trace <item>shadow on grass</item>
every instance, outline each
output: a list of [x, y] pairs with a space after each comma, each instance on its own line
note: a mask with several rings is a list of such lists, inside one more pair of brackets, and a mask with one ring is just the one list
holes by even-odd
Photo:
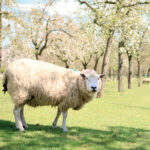
[[104, 149], [111, 150], [122, 150], [126, 149], [127, 150], [131, 149], [142, 150], [150, 149], [150, 130], [146, 130], [137, 128], [119, 127], [108, 127], [107, 131], [78, 127], [69, 127], [69, 132], [67, 133], [63, 133], [61, 129], [62, 128], [54, 129], [50, 126], [39, 125], [39, 126], [31, 124], [29, 124], [29, 128], [26, 132], [22, 133], [21, 133], [17, 131], [13, 122], [2, 120], [0, 120], [0, 149], [5, 150], [36, 150], [43, 149], [41, 150], [56, 149], [64, 150], [69, 149], [99, 149], [106, 150]]

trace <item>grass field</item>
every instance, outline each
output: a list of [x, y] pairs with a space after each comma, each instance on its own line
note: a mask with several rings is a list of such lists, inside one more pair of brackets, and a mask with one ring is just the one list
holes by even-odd
[[69, 112], [67, 120], [67, 124], [69, 131], [68, 133], [62, 133], [61, 127], [62, 117], [58, 123], [59, 127], [57, 129], [53, 129], [51, 126], [53, 120], [56, 114], [56, 108], [46, 107], [40, 107], [35, 109], [27, 106], [25, 106], [25, 115], [29, 128], [23, 133], [18, 132], [15, 127], [13, 113], [12, 114], [13, 105], [8, 94], [4, 95], [1, 91], [0, 96], [0, 150], [150, 150], [150, 85], [144, 85], [140, 88], [136, 87], [136, 82], [132, 90], [126, 90], [126, 92], [120, 93], [117, 92], [117, 82], [107, 82], [105, 87], [103, 99], [96, 99], [92, 102], [87, 104], [82, 110], [78, 111], [69, 110]]

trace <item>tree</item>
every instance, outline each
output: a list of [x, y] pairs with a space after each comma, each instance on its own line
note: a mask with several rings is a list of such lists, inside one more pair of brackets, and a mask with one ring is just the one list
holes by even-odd
[[45, 5], [41, 10], [41, 8], [33, 9], [31, 11], [28, 15], [28, 22], [30, 22], [26, 25], [29, 27], [24, 27], [29, 29], [27, 35], [29, 35], [30, 38], [34, 47], [35, 51], [35, 56], [38, 61], [39, 57], [40, 56], [41, 56], [43, 52], [48, 46], [52, 41], [49, 41], [49, 35], [53, 32], [57, 31], [59, 27], [58, 28], [58, 24], [59, 20], [61, 23], [61, 17], [60, 19], [57, 15], [53, 16], [53, 17], [48, 14], [48, 10], [50, 6], [51, 8], [52, 3], [48, 4], [49, 5]]
[[2, 0], [0, 0], [0, 68], [1, 70], [1, 66], [2, 52]]
[[104, 55], [105, 47], [106, 46], [105, 43], [105, 38], [104, 40], [102, 35], [100, 39], [99, 37], [98, 35], [97, 38], [99, 38], [99, 39], [96, 40], [94, 46], [95, 46], [94, 49], [94, 54], [93, 58], [94, 60], [94, 64], [93, 68], [96, 72], [97, 71], [98, 65], [100, 58]]
[[[96, 0], [96, 1], [88, 1], [79, 0], [77, 1], [81, 4], [85, 4], [92, 14], [93, 15], [92, 18], [94, 23], [101, 27], [105, 27], [104, 28], [107, 32], [107, 42], [105, 51], [103, 61], [101, 72], [101, 73], [106, 74], [108, 69], [109, 59], [111, 51], [111, 46], [113, 38], [115, 31], [115, 29], [120, 21], [118, 20], [122, 19], [120, 17], [120, 12], [121, 14], [122, 10], [127, 9], [127, 10], [138, 5], [148, 4], [150, 3], [149, 1], [141, 2], [138, 1], [130, 2], [124, 0], [122, 1], [112, 1], [104, 0], [100, 2]], [[100, 95], [101, 97], [102, 93], [104, 85], [105, 79], [103, 79], [102, 85], [102, 89], [100, 93], [101, 93]]]
[[65, 24], [61, 24], [64, 32], [59, 32], [59, 31], [52, 34], [52, 37], [51, 35], [50, 39], [52, 42], [48, 51], [49, 51], [49, 53], [57, 57], [60, 61], [64, 63], [66, 68], [68, 68], [70, 67], [70, 63], [71, 65], [77, 57], [76, 53], [77, 49], [76, 38], [75, 32], [76, 33], [78, 32], [78, 28], [74, 22], [73, 23], [72, 19], [69, 19]]
[[[99, 48], [99, 42], [98, 35], [97, 35], [95, 30], [93, 29], [96, 27], [92, 26], [91, 27], [91, 23], [87, 21], [85, 22], [80, 22], [80, 27], [77, 34], [76, 33], [77, 38], [76, 36], [77, 50], [77, 57], [81, 62], [84, 69], [87, 69], [87, 67], [89, 64], [92, 58]], [[97, 52], [97, 56], [98, 58], [98, 54]]]
[[5, 54], [7, 58], [8, 61], [12, 61], [20, 58], [32, 58], [32, 59], [34, 58], [33, 49], [32, 47], [31, 49], [31, 45], [30, 47], [31, 43], [30, 40], [28, 40], [24, 41], [21, 36], [23, 35], [19, 35], [19, 34], [15, 36], [16, 37], [11, 38], [11, 40], [6, 50], [9, 49], [9, 53], [7, 50], [7, 54]]
[[51, 15], [49, 12], [49, 10], [53, 4], [54, 2], [52, 1], [50, 2], [44, 2], [44, 4], [40, 7], [31, 8], [31, 10], [29, 11], [21, 12], [19, 17], [22, 22], [22, 24], [19, 24], [15, 25], [15, 33], [18, 34], [24, 35], [22, 39], [25, 41], [29, 41], [30, 39], [31, 44], [30, 44], [33, 51], [36, 59], [38, 60], [43, 53], [52, 43], [54, 40], [49, 36], [52, 36], [52, 33], [56, 34], [56, 32], [62, 32], [71, 36], [65, 27], [66, 22], [67, 24], [67, 19], [63, 17], [58, 14]]
[[141, 72], [142, 68], [142, 64], [147, 57], [148, 59], [149, 55], [150, 57], [149, 48], [147, 50], [146, 45], [149, 47], [148, 44], [150, 41], [149, 39], [150, 37], [149, 24], [150, 26], [149, 17], [150, 19], [149, 11], [149, 7], [145, 8], [145, 9], [143, 13], [143, 16], [147, 17], [147, 20], [144, 19], [144, 17], [142, 21], [140, 21], [140, 22], [138, 26], [139, 26], [138, 31], [139, 36], [140, 34], [139, 43], [139, 47], [138, 45], [139, 49], [137, 51], [137, 56], [136, 54], [137, 59], [138, 69], [137, 76], [138, 74], [138, 87], [140, 87], [142, 82], [141, 79], [142, 81], [142, 74]]
[[[5, 31], [7, 30], [5, 29], [10, 27], [9, 25], [4, 27], [2, 26], [4, 25], [2, 21], [3, 21], [2, 18], [3, 16], [4, 18], [9, 20], [10, 19], [15, 19], [13, 18], [17, 19], [15, 17], [15, 13], [13, 12], [13, 8], [17, 7], [16, 6], [16, 1], [14, 0], [8, 0], [10, 1], [4, 0], [0, 0], [0, 68], [1, 70], [2, 56], [2, 41], [5, 37], [6, 39], [6, 33], [4, 38], [2, 32], [3, 28], [5, 28], [4, 32]], [[2, 9], [2, 6], [6, 8], [4, 9]]]
[[133, 29], [129, 31], [127, 40], [126, 41], [126, 45], [125, 49], [126, 47], [126, 52], [128, 59], [128, 89], [131, 89], [132, 87], [132, 73], [133, 75], [132, 68], [132, 62], [134, 57], [136, 56], [138, 48], [139, 40], [139, 35], [136, 31], [136, 29]]
[[[132, 63], [133, 57], [135, 57], [137, 58], [138, 70], [138, 74], [137, 72], [138, 78], [138, 86], [141, 86], [141, 65], [142, 59], [143, 59], [149, 56], [149, 55], [146, 54], [144, 48], [143, 50], [144, 43], [148, 43], [150, 41], [146, 40], [149, 39], [149, 35], [148, 30], [149, 26], [149, 22], [142, 17], [135, 17], [133, 18], [137, 20], [137, 23], [132, 23], [131, 27], [130, 25], [130, 30], [126, 32], [126, 39], [128, 39], [126, 44], [127, 48], [126, 50], [128, 58], [129, 64], [128, 84], [128, 88], [132, 88], [132, 80], [131, 82], [132, 76]], [[140, 16], [145, 15], [145, 11], [143, 15], [143, 13], [143, 11], [139, 12], [139, 11], [134, 14], [134, 16], [138, 16], [136, 15], [137, 14], [142, 15]]]
[[[38, 61], [39, 57], [39, 55], [40, 57], [44, 49], [46, 49], [48, 44], [48, 38], [51, 33], [57, 31], [56, 29], [49, 29], [49, 25], [50, 21], [51, 20], [47, 19], [45, 27], [44, 26], [42, 30], [45, 29], [44, 36], [45, 37], [39, 37], [41, 38], [35, 37], [34, 37], [32, 32], [34, 31], [31, 31], [32, 43], [34, 46], [35, 52], [35, 56]], [[39, 38], [40, 40], [41, 41], [38, 40]], [[51, 40], [50, 43], [52, 42]]]
[[123, 76], [124, 76], [123, 67], [123, 51], [125, 51], [121, 49], [125, 47], [125, 45], [124, 41], [120, 41], [119, 44], [118, 50], [119, 48], [118, 53], [118, 92], [124, 91]]
[[144, 41], [144, 40], [148, 38], [145, 38], [147, 32], [149, 27], [149, 23], [148, 26], [143, 27], [142, 26], [141, 31], [140, 35], [141, 34], [139, 41], [139, 50], [138, 48], [137, 53], [136, 58], [137, 56], [138, 71], [137, 76], [138, 74], [138, 87], [140, 87], [142, 83], [141, 78], [142, 78], [141, 73], [141, 64], [143, 60], [149, 56], [150, 56], [150, 54], [146, 54], [148, 53], [144, 51], [147, 51], [143, 49]]
[[92, 52], [94, 51], [92, 47], [92, 42], [90, 37], [89, 36], [92, 36], [90, 35], [88, 36], [88, 34], [88, 33], [81, 30], [78, 36], [80, 38], [77, 38], [77, 44], [78, 50], [77, 50], [78, 52], [77, 57], [81, 62], [84, 69], [87, 69], [87, 67], [91, 60], [94, 53]]

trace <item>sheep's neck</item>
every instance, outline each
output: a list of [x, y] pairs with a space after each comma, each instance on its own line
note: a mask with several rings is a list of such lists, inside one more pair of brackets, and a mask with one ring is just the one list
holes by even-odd
[[92, 100], [94, 96], [92, 94], [92, 96], [86, 93], [82, 93], [81, 95], [80, 93], [81, 98], [84, 103], [86, 103]]

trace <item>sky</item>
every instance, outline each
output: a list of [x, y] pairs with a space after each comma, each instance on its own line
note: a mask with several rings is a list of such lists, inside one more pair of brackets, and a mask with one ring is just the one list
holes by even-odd
[[18, 3], [23, 4], [33, 4], [33, 1], [31, 0], [17, 0]]
[[[76, 12], [79, 8], [80, 7], [81, 7], [77, 1], [75, 0], [67, 0], [67, 3], [66, 0], [60, 0], [60, 1], [55, 4], [54, 3], [53, 9], [49, 9], [51, 15], [52, 13], [52, 15], [57, 12], [58, 13], [63, 16], [71, 16], [72, 18], [76, 18], [75, 14], [73, 13]], [[43, 0], [17, 0], [18, 5], [20, 9], [26, 11], [30, 11], [32, 7], [33, 8], [40, 7], [44, 6], [42, 4], [44, 3]], [[9, 41], [9, 40], [7, 37], [4, 41], [3, 39], [2, 46], [4, 47], [6, 46]], [[3, 22], [7, 22], [9, 21], [3, 18]]]
[[[62, 15], [69, 15], [67, 14], [73, 15], [73, 13], [77, 11], [80, 6], [78, 2], [73, 0], [68, 0], [67, 2], [64, 0], [60, 0], [60, 1], [55, 4], [54, 3], [53, 9], [57, 12]], [[17, 0], [17, 1], [21, 8], [22, 7], [24, 9], [28, 10], [32, 7], [36, 7], [38, 5], [37, 3], [39, 3], [39, 5], [42, 5], [43, 4], [43, 0]]]

